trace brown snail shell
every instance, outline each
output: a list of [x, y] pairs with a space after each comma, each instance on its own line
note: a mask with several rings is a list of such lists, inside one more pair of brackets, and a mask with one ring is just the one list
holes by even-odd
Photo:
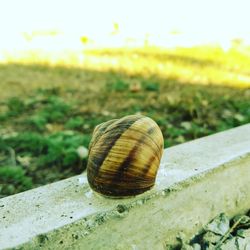
[[160, 163], [163, 151], [163, 146], [164, 142], [162, 132], [156, 123], [150, 118], [140, 115], [130, 115], [122, 118], [108, 121], [97, 126], [94, 131], [92, 139], [90, 143], [87, 170], [87, 175], [88, 181], [92, 189], [97, 192], [107, 196], [119, 197], [130, 196], [142, 193], [148, 190], [154, 185], [156, 176]]

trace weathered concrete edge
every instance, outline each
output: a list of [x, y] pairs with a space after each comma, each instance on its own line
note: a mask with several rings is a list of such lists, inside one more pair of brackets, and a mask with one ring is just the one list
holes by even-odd
[[[141, 199], [135, 200], [126, 204], [120, 204], [111, 210], [94, 214], [48, 233], [40, 235], [34, 238], [29, 242], [21, 245], [14, 249], [33, 249], [40, 247], [43, 249], [81, 249], [82, 246], [86, 249], [134, 249], [164, 249], [169, 245], [173, 246], [178, 244], [177, 236], [180, 232], [188, 238], [192, 237], [196, 233], [213, 218], [219, 213], [224, 212], [231, 216], [248, 211], [250, 208], [250, 154], [246, 154], [213, 169], [197, 175], [173, 185], [159, 192], [149, 194]], [[202, 196], [196, 198], [196, 193], [199, 193], [203, 191]], [[163, 219], [169, 222], [161, 224]], [[143, 234], [140, 233], [140, 228], [144, 230]], [[235, 181], [227, 178], [232, 176]], [[148, 220], [143, 220], [143, 218], [151, 218]], [[131, 226], [135, 228], [128, 227], [130, 222]], [[215, 200], [210, 200], [212, 196]]]
[[[225, 163], [229, 163], [241, 156], [247, 155], [250, 151], [250, 125], [246, 125], [233, 129], [207, 137], [166, 149], [164, 155], [155, 188], [147, 193], [131, 199], [119, 200], [106, 199], [95, 195], [90, 191], [85, 176], [79, 176], [42, 187], [2, 199], [0, 199], [0, 248], [14, 247], [26, 242], [25, 248], [29, 246], [35, 239], [38, 239], [38, 244], [45, 242], [48, 249], [49, 246], [47, 240], [52, 230], [64, 231], [63, 238], [71, 237], [69, 228], [74, 229], [74, 225], [81, 221], [88, 221], [87, 230], [91, 225], [97, 215], [98, 226], [105, 216], [102, 215], [109, 211], [116, 211], [116, 205], [123, 205], [130, 208], [130, 204], [139, 204], [144, 206], [135, 206], [129, 210], [128, 216], [122, 221], [119, 222], [119, 226], [126, 222], [128, 217], [135, 216], [139, 218], [141, 213], [145, 215], [143, 219], [150, 217], [147, 210], [151, 201], [156, 200], [156, 203], [161, 200], [158, 194], [165, 193], [166, 190], [172, 190], [168, 198], [189, 189], [188, 186], [182, 189], [183, 186], [177, 184], [184, 180], [196, 176], [196, 182], [202, 182], [202, 176]], [[105, 227], [106, 223], [104, 223], [88, 234], [88, 238], [94, 236], [101, 228]], [[79, 233], [77, 242], [81, 242], [81, 234]], [[165, 198], [163, 203], [158, 205], [164, 207], [166, 202]], [[81, 227], [81, 232], [87, 231], [85, 227]], [[169, 205], [174, 204], [174, 199], [170, 200]], [[65, 240], [63, 245], [57, 246], [62, 248], [67, 242]], [[245, 168], [245, 173], [249, 173], [249, 169]], [[162, 217], [170, 213], [174, 217], [170, 210]], [[139, 208], [140, 212], [133, 215]], [[133, 224], [140, 224], [135, 222], [133, 217]], [[192, 189], [187, 196], [192, 194]], [[109, 225], [112, 219], [106, 224]], [[148, 201], [144, 205], [144, 200]], [[128, 243], [125, 239], [123, 243]], [[173, 189], [179, 191], [173, 192]], [[68, 243], [72, 243], [69, 239]], [[212, 190], [212, 187], [207, 189]]]

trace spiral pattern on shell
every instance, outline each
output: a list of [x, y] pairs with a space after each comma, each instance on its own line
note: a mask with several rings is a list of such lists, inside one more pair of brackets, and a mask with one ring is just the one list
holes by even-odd
[[108, 121], [97, 126], [94, 131], [92, 139], [90, 143], [87, 170], [87, 175], [89, 183], [92, 189], [97, 192], [107, 196], [119, 197], [130, 196], [142, 193], [148, 190], [154, 185], [156, 176], [160, 163], [163, 151], [163, 146], [164, 142], [161, 130], [153, 120], [147, 117], [140, 115], [130, 115], [122, 118]]

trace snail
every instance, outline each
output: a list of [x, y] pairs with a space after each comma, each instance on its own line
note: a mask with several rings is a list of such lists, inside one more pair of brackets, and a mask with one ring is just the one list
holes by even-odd
[[112, 120], [102, 123], [95, 127], [89, 148], [89, 156], [87, 166], [87, 176], [90, 187], [95, 191], [105, 196], [122, 198], [140, 194], [152, 188], [154, 185], [156, 177], [163, 151], [163, 147], [164, 142], [162, 133], [155, 121], [148, 117], [140, 115], [130, 115], [122, 118]]

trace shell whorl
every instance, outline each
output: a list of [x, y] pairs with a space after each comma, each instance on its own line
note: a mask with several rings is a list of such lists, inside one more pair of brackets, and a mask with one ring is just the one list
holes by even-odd
[[130, 196], [142, 193], [151, 188], [154, 184], [160, 161], [163, 151], [163, 137], [160, 129], [156, 123], [151, 119], [147, 117], [139, 115], [130, 115], [120, 119], [116, 119], [100, 124], [95, 128], [89, 149], [89, 156], [87, 168], [87, 175], [89, 183], [93, 190], [104, 195], [117, 197]]

